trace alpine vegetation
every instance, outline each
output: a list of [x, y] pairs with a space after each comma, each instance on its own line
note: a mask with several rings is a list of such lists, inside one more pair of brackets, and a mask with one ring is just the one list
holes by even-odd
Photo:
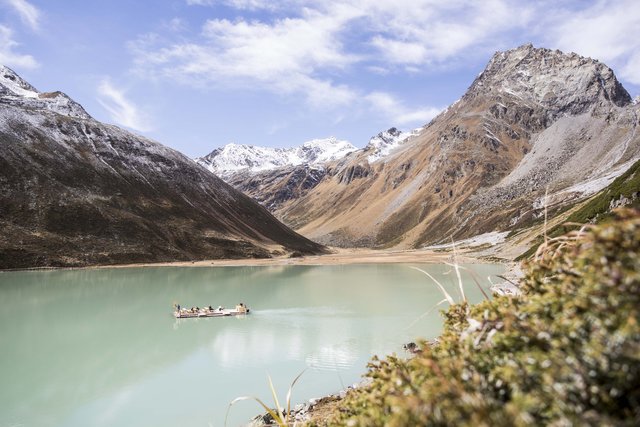
[[423, 351], [408, 360], [393, 356], [384, 359], [372, 358], [367, 376], [373, 380], [370, 386], [352, 391], [328, 420], [310, 422], [314, 425], [406, 426], [411, 425], [498, 425], [510, 426], [561, 425], [638, 425], [640, 417], [640, 212], [636, 210], [617, 211], [613, 220], [576, 231], [562, 239], [551, 241], [541, 250], [537, 259], [529, 263], [520, 285], [524, 291], [521, 297], [500, 296], [473, 306], [463, 303], [451, 306], [445, 314], [445, 329], [436, 346], [421, 345]]

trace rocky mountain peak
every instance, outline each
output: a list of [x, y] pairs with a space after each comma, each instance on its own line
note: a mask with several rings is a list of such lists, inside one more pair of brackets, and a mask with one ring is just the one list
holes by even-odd
[[324, 163], [342, 158], [347, 154], [357, 149], [347, 141], [338, 139], [334, 137], [330, 137], [325, 139], [315, 139], [304, 143], [299, 147], [294, 150], [300, 158], [303, 159], [303, 163], [313, 164], [320, 163]]
[[262, 147], [250, 145], [228, 144], [223, 147], [215, 149], [205, 157], [197, 158], [197, 162], [214, 173], [224, 178], [238, 172], [257, 172], [292, 166], [304, 165], [319, 166], [331, 161], [338, 160], [357, 149], [347, 141], [342, 140], [332, 137], [323, 139], [316, 139], [308, 141], [297, 147], [285, 148]]
[[420, 132], [422, 128], [417, 129], [411, 132], [403, 132], [395, 127], [392, 127], [387, 130], [379, 133], [370, 139], [367, 145], [364, 149], [364, 151], [370, 153], [367, 158], [370, 164], [388, 155], [392, 150], [408, 140], [411, 137]]
[[0, 103], [5, 103], [37, 110], [47, 110], [71, 117], [85, 119], [90, 119], [91, 117], [82, 106], [63, 93], [58, 91], [52, 92], [40, 92], [16, 73], [8, 67], [0, 65]]
[[631, 104], [631, 97], [619, 82], [610, 68], [596, 60], [573, 53], [564, 53], [560, 51], [535, 47], [530, 43], [514, 49], [494, 54], [484, 71], [476, 78], [465, 97], [469, 99], [483, 94], [515, 97], [525, 102], [532, 102], [542, 106], [554, 115], [565, 114], [579, 114], [589, 111], [593, 106], [603, 102], [621, 107]]
[[0, 71], [0, 204], [0, 269], [42, 266], [72, 266], [221, 258], [262, 257], [294, 252], [302, 254], [323, 251], [320, 246], [293, 232], [247, 196], [235, 190], [182, 154], [156, 142], [90, 118], [79, 105], [60, 92], [41, 93], [4, 66]]
[[0, 64], [0, 94], [4, 94], [10, 91], [16, 95], [22, 95], [29, 96], [30, 94], [38, 92], [33, 86], [24, 80], [10, 68]]

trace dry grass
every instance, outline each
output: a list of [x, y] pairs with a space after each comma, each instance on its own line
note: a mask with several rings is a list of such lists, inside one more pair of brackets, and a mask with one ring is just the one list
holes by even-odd
[[[241, 401], [253, 400], [260, 404], [265, 411], [270, 415], [275, 425], [282, 427], [286, 427], [290, 425], [291, 407], [291, 398], [293, 387], [305, 371], [301, 371], [291, 383], [285, 399], [286, 405], [286, 409], [282, 406], [281, 406], [271, 378], [268, 374], [268, 379], [270, 388], [275, 405], [275, 409], [270, 407], [257, 397], [253, 396], [243, 396], [235, 398], [229, 405], [225, 418], [225, 427], [227, 424], [228, 416], [233, 405]], [[297, 425], [294, 421], [293, 426]]]

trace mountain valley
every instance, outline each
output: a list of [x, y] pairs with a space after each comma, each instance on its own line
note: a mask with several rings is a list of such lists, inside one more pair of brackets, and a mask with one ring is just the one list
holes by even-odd
[[61, 92], [41, 93], [5, 66], [0, 71], [1, 203], [0, 207], [2, 268], [156, 262], [323, 253], [323, 246], [403, 250], [437, 247], [477, 236], [510, 235], [539, 223], [544, 215], [561, 215], [606, 187], [640, 158], [639, 104], [634, 102], [607, 65], [582, 56], [526, 45], [494, 55], [463, 96], [423, 127], [405, 133], [393, 127], [374, 136], [362, 150], [339, 138], [316, 139], [288, 149], [229, 144], [193, 161], [179, 153], [150, 140], [93, 119], [80, 105]]
[[[394, 128], [373, 138], [367, 147], [347, 154], [339, 159], [324, 162], [321, 167], [302, 164], [253, 171], [245, 169], [226, 176], [228, 182], [260, 202], [286, 224], [311, 239], [331, 246], [407, 249], [464, 239], [485, 233], [514, 231], [539, 220], [546, 212], [560, 212], [600, 191], [628, 169], [640, 156], [640, 135], [636, 131], [640, 109], [607, 66], [597, 61], [577, 55], [535, 47], [529, 44], [504, 52], [496, 53], [462, 98], [444, 111], [424, 127], [410, 134], [402, 134]], [[372, 155], [376, 142], [385, 139], [398, 140]]]

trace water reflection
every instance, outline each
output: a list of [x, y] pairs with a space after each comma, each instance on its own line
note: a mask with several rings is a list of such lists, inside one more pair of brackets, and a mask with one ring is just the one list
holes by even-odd
[[349, 339], [343, 342], [328, 346], [320, 346], [318, 351], [305, 357], [305, 361], [308, 366], [314, 369], [326, 371], [331, 371], [346, 370], [353, 367], [358, 358], [358, 347], [355, 340]]
[[[357, 381], [371, 355], [400, 351], [401, 344], [421, 335], [428, 338], [437, 335], [441, 322], [436, 311], [408, 328], [421, 315], [442, 298], [436, 289], [420, 274], [403, 265], [378, 266], [179, 268], [157, 268], [0, 273], [0, 408], [0, 425], [74, 426], [99, 425], [219, 425], [229, 402], [240, 395], [270, 396], [265, 375], [269, 371], [278, 387], [286, 392], [289, 383], [304, 367], [310, 368], [293, 393], [298, 401], [338, 390], [343, 384]], [[252, 308], [252, 315], [233, 318], [173, 319], [171, 304], [231, 306], [243, 300]], [[260, 410], [249, 404], [234, 409], [233, 426]], [[500, 274], [502, 269], [496, 266], [473, 266], [478, 275]], [[444, 266], [425, 266], [445, 283], [449, 280]], [[478, 300], [474, 284], [466, 288]]]

